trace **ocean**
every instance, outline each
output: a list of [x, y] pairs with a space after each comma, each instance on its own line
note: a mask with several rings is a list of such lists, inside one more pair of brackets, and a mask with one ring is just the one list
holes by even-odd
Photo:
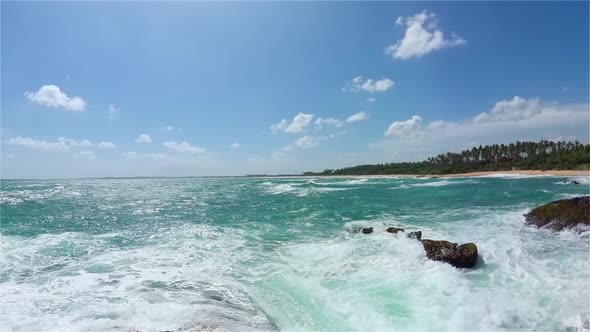
[[[525, 225], [523, 214], [532, 208], [553, 200], [590, 194], [588, 178], [577, 178], [581, 185], [566, 184], [574, 178], [499, 175], [494, 177], [454, 178], [172, 178], [40, 180], [1, 180], [0, 331], [237, 331], [276, 330], [299, 331], [337, 331], [579, 330], [590, 329], [590, 232], [554, 232]], [[461, 269], [427, 259], [420, 242], [385, 232], [388, 226], [402, 226], [406, 231], [421, 230], [424, 238], [477, 243], [480, 257], [475, 269]], [[367, 235], [351, 231], [360, 226], [374, 226], [375, 233]]]

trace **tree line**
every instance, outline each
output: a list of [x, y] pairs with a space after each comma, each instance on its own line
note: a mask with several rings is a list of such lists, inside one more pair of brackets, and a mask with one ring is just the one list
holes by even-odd
[[590, 144], [581, 144], [577, 141], [573, 142], [543, 140], [539, 142], [518, 141], [508, 144], [498, 144], [475, 147], [457, 153], [449, 152], [435, 156], [419, 162], [403, 162], [361, 165], [336, 169], [327, 169], [320, 173], [306, 172], [303, 175], [368, 175], [391, 174], [446, 174], [485, 171], [530, 170], [559, 170], [590, 169]]

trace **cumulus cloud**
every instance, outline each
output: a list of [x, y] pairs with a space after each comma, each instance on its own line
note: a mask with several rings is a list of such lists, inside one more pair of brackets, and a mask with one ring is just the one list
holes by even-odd
[[275, 124], [270, 127], [272, 132], [275, 133], [282, 131], [291, 133], [295, 133], [302, 132], [311, 122], [314, 116], [313, 114], [309, 114], [299, 113], [293, 119], [290, 123], [286, 119], [281, 120], [278, 124]]
[[511, 100], [504, 100], [497, 102], [493, 108], [488, 112], [481, 113], [474, 118], [474, 122], [479, 123], [505, 121], [517, 121], [531, 118], [541, 113], [542, 109], [540, 105], [540, 99], [538, 98], [524, 99], [516, 96]]
[[71, 147], [88, 147], [93, 146], [93, 143], [90, 141], [86, 139], [78, 141], [73, 139], [69, 139], [64, 137], [62, 137], [58, 138], [58, 141], [61, 141]]
[[396, 121], [390, 124], [388, 128], [385, 133], [385, 136], [407, 136], [411, 135], [417, 131], [421, 129], [422, 117], [418, 116], [419, 115], [414, 115], [413, 117], [407, 120], [403, 121]]
[[371, 79], [364, 80], [362, 76], [359, 76], [352, 79], [345, 88], [341, 89], [344, 91], [349, 91], [356, 92], [363, 91], [371, 93], [380, 92], [385, 92], [395, 86], [395, 82], [387, 78], [383, 78], [379, 80], [375, 80]]
[[104, 149], [115, 149], [116, 147], [116, 145], [114, 143], [110, 142], [104, 142], [104, 141], [97, 144], [98, 147]]
[[240, 148], [241, 146], [239, 143], [235, 142], [231, 144], [230, 147], [234, 149]]
[[31, 138], [18, 137], [12, 138], [6, 141], [7, 144], [12, 145], [20, 146], [32, 149], [40, 150], [50, 152], [66, 152], [70, 151], [70, 147], [63, 141], [49, 142], [45, 140], [35, 140]]
[[152, 137], [151, 139], [150, 135], [144, 134], [142, 134], [138, 136], [135, 141], [138, 143], [148, 143], [152, 142]]
[[112, 104], [108, 106], [108, 118], [109, 120], [113, 120], [119, 117], [119, 108], [115, 107], [116, 106]]
[[26, 92], [25, 95], [29, 100], [40, 105], [53, 108], [60, 108], [71, 111], [83, 111], [86, 106], [86, 102], [80, 97], [68, 97], [65, 93], [61, 91], [59, 87], [54, 85], [44, 85], [36, 92]]
[[316, 128], [320, 129], [324, 126], [322, 125], [331, 125], [337, 128], [339, 128], [343, 126], [345, 124], [341, 120], [333, 118], [317, 118], [315, 122]]
[[[416, 136], [429, 137], [433, 139], [441, 140], [451, 137], [474, 137], [490, 135], [505, 139], [501, 133], [507, 133], [516, 139], [520, 139], [518, 134], [525, 131], [530, 132], [541, 130], [546, 133], [548, 129], [554, 131], [565, 130], [564, 134], [570, 134], [566, 128], [580, 127], [587, 127], [590, 120], [590, 108], [588, 104], [575, 104], [563, 105], [556, 102], [544, 103], [538, 98], [525, 99], [517, 96], [510, 100], [497, 101], [490, 111], [481, 113], [471, 118], [458, 122], [438, 120], [430, 122], [423, 128], [422, 119], [418, 114], [405, 121], [396, 121], [391, 124], [385, 133], [386, 136]], [[545, 135], [535, 135], [534, 139], [543, 139]]]
[[177, 152], [186, 153], [201, 153], [206, 151], [206, 148], [196, 146], [192, 145], [186, 141], [180, 142], [171, 141], [163, 142], [163, 146], [171, 150], [173, 150]]
[[365, 120], [369, 117], [368, 116], [365, 112], [360, 112], [356, 113], [348, 117], [346, 120], [347, 123], [351, 123]]
[[306, 148], [310, 148], [314, 147], [318, 145], [318, 140], [311, 136], [303, 136], [294, 142], [295, 147], [304, 149]]
[[434, 13], [428, 13], [425, 9], [423, 12], [409, 17], [398, 17], [396, 21], [397, 25], [404, 25], [407, 27], [404, 37], [400, 40], [396, 41], [396, 43], [388, 46], [385, 50], [386, 54], [390, 54], [394, 59], [404, 59], [417, 58], [434, 51], [444, 48], [452, 47], [467, 44], [466, 40], [452, 33], [450, 38], [445, 37], [444, 33], [438, 29], [438, 22]]
[[336, 118], [321, 118], [316, 119], [315, 124], [315, 129], [323, 129], [324, 125], [328, 125], [332, 126], [336, 128], [341, 128], [346, 124], [365, 120], [369, 117], [366, 113], [361, 111], [346, 118], [344, 121]]
[[[543, 139], [554, 139], [558, 140], [576, 138], [583, 142], [588, 142], [590, 134], [587, 127], [590, 122], [590, 107], [589, 103], [569, 104], [563, 104], [556, 102], [545, 103], [541, 100], [538, 104], [541, 109], [524, 116], [516, 107], [517, 116], [511, 115], [507, 118], [514, 118], [518, 120], [505, 120], [505, 116], [492, 119], [486, 117], [486, 121], [475, 121], [476, 116], [459, 121], [448, 121], [440, 120], [422, 124], [414, 127], [404, 135], [394, 135], [369, 144], [369, 151], [375, 151], [381, 160], [398, 161], [415, 161], [447, 151], [459, 151], [474, 145], [509, 143], [516, 141], [537, 141]], [[527, 105], [536, 103], [532, 99], [523, 104]], [[496, 105], [491, 105], [489, 114]]]

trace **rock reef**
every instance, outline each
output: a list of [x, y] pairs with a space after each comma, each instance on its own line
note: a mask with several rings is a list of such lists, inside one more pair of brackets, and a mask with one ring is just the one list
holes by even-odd
[[557, 200], [538, 207], [525, 214], [525, 221], [527, 224], [558, 231], [565, 229], [570, 229], [580, 225], [590, 225], [590, 196], [583, 196], [570, 199]]
[[437, 261], [445, 262], [459, 268], [470, 268], [475, 266], [477, 261], [478, 253], [477, 247], [474, 243], [470, 243], [459, 245], [446, 241], [425, 239], [420, 242], [422, 242], [428, 258]]
[[[422, 231], [415, 231], [406, 233], [403, 228], [393, 227], [389, 227], [385, 231], [398, 236], [403, 233], [409, 238], [414, 239], [421, 242], [428, 258], [432, 260], [448, 263], [457, 268], [473, 268], [476, 264], [478, 256], [478, 251], [477, 246], [473, 243], [468, 243], [460, 245], [448, 241], [440, 240], [422, 239]], [[373, 232], [373, 227], [362, 228], [362, 233], [369, 234]]]

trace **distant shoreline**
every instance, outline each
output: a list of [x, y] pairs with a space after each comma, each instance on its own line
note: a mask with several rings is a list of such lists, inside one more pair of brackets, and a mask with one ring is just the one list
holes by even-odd
[[307, 177], [311, 178], [315, 177], [330, 178], [409, 178], [420, 177], [424, 178], [473, 177], [500, 175], [520, 175], [543, 176], [570, 177], [568, 176], [590, 176], [590, 170], [551, 170], [547, 171], [535, 170], [515, 170], [513, 171], [483, 171], [466, 173], [444, 174], [432, 174], [428, 175], [416, 174], [390, 174], [368, 175], [313, 175], [291, 176], [261, 176], [264, 177], [283, 178], [302, 177]]
[[319, 177], [326, 178], [418, 178], [478, 177], [482, 176], [505, 175], [520, 175], [543, 176], [568, 177], [573, 176], [586, 176], [590, 177], [590, 170], [552, 170], [548, 171], [532, 170], [516, 170], [514, 171], [485, 171], [465, 173], [445, 174], [389, 174], [367, 175], [301, 175], [297, 174], [271, 175], [270, 174], [250, 175], [190, 176], [153, 176], [123, 177], [99, 177], [45, 178], [0, 178], [3, 181], [28, 180], [39, 180], [43, 181], [62, 180], [112, 180], [127, 179], [131, 180], [136, 179], [172, 179], [195, 178], [215, 179], [218, 178], [315, 178]]

